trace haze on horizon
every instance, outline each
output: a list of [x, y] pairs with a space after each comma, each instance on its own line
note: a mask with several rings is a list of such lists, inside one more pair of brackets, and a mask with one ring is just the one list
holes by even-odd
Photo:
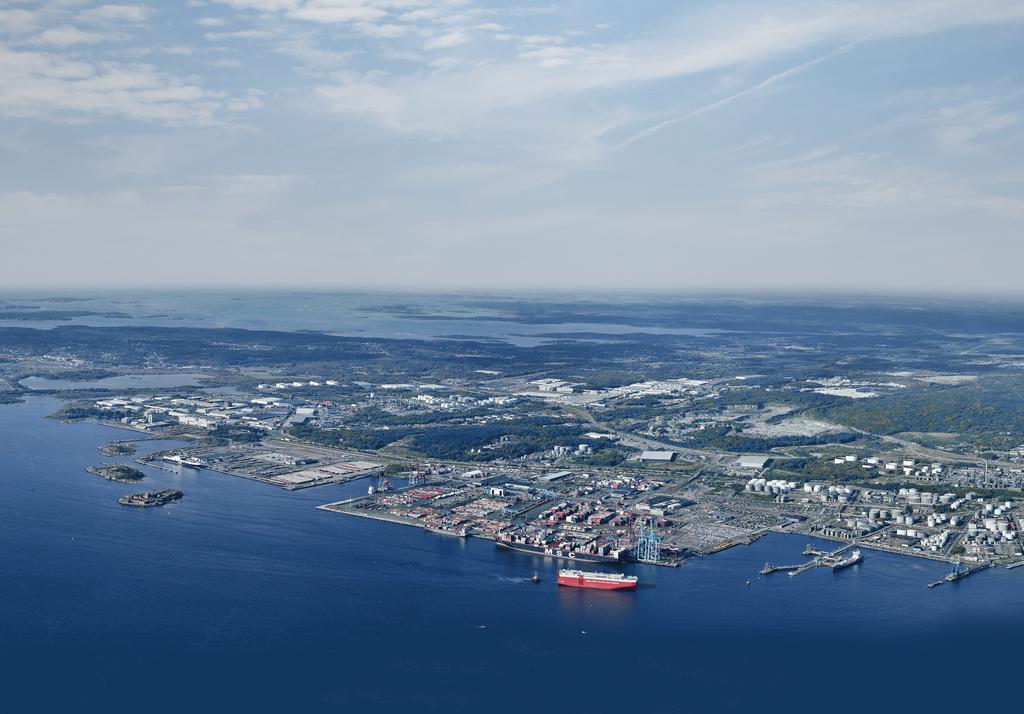
[[500, 0], [193, 0], [184, 3], [0, 0], [0, 237], [0, 285], [7, 289], [164, 287], [245, 288], [567, 289], [899, 293], [1024, 293], [1018, 266], [1024, 256], [1024, 5], [1018, 0], [783, 0], [771, 2], [504, 2]]

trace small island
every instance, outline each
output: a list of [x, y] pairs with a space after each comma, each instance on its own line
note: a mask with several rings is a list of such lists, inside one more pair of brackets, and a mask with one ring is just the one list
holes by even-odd
[[183, 492], [171, 489], [165, 489], [153, 492], [146, 491], [139, 493], [127, 495], [118, 499], [118, 502], [123, 505], [141, 507], [153, 507], [162, 506], [177, 500], [183, 496]]
[[111, 443], [98, 447], [100, 453], [107, 456], [125, 456], [135, 454], [137, 450], [137, 445], [133, 442], [116, 441]]
[[124, 464], [107, 464], [109, 465], [93, 466], [86, 467], [86, 471], [100, 476], [108, 480], [116, 481], [126, 483], [136, 483], [142, 480], [146, 475], [139, 470]]

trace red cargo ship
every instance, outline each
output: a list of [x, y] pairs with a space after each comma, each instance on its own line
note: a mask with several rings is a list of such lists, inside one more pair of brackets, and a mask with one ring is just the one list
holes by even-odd
[[628, 576], [621, 574], [616, 574], [562, 569], [558, 571], [557, 581], [559, 585], [574, 587], [600, 589], [636, 589], [638, 580], [637, 576]]

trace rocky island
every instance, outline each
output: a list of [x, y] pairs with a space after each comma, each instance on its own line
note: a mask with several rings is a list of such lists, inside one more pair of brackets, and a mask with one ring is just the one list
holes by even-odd
[[100, 476], [108, 480], [116, 481], [126, 483], [136, 483], [142, 480], [146, 475], [139, 470], [124, 464], [108, 464], [106, 465], [86, 467], [86, 471]]
[[179, 499], [183, 496], [183, 492], [171, 489], [165, 489], [153, 492], [146, 491], [121, 497], [117, 501], [123, 505], [142, 507], [153, 507], [165, 505]]
[[111, 443], [98, 447], [99, 452], [106, 456], [123, 456], [136, 454], [137, 449], [137, 445], [132, 442], [115, 441]]

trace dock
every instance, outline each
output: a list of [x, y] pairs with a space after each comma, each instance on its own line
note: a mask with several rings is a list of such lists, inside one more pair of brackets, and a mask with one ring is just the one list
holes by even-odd
[[803, 552], [803, 555], [819, 557], [829, 557], [834, 558], [853, 547], [857, 544], [854, 542], [850, 542], [830, 552], [820, 550], [808, 544]]
[[809, 544], [803, 551], [803, 555], [814, 556], [811, 560], [804, 563], [792, 565], [782, 565], [778, 566], [768, 562], [760, 571], [760, 575], [768, 575], [779, 572], [784, 572], [790, 576], [794, 576], [816, 567], [835, 567], [841, 560], [841, 554], [853, 547], [856, 543], [848, 543], [830, 552], [822, 551]]
[[775, 527], [768, 527], [729, 539], [723, 541], [709, 548], [705, 553], [709, 555], [721, 552], [730, 548], [741, 545], [751, 545], [769, 532], [773, 531]]
[[771, 563], [766, 563], [759, 573], [762, 575], [767, 575], [778, 572], [791, 572], [803, 567], [803, 564], [797, 565], [785, 565], [777, 566]]
[[987, 561], [966, 568], [962, 568], [960, 563], [955, 563], [952, 570], [944, 578], [928, 584], [928, 588], [933, 588], [949, 582], [956, 582], [973, 574], [991, 567], [994, 563]]

